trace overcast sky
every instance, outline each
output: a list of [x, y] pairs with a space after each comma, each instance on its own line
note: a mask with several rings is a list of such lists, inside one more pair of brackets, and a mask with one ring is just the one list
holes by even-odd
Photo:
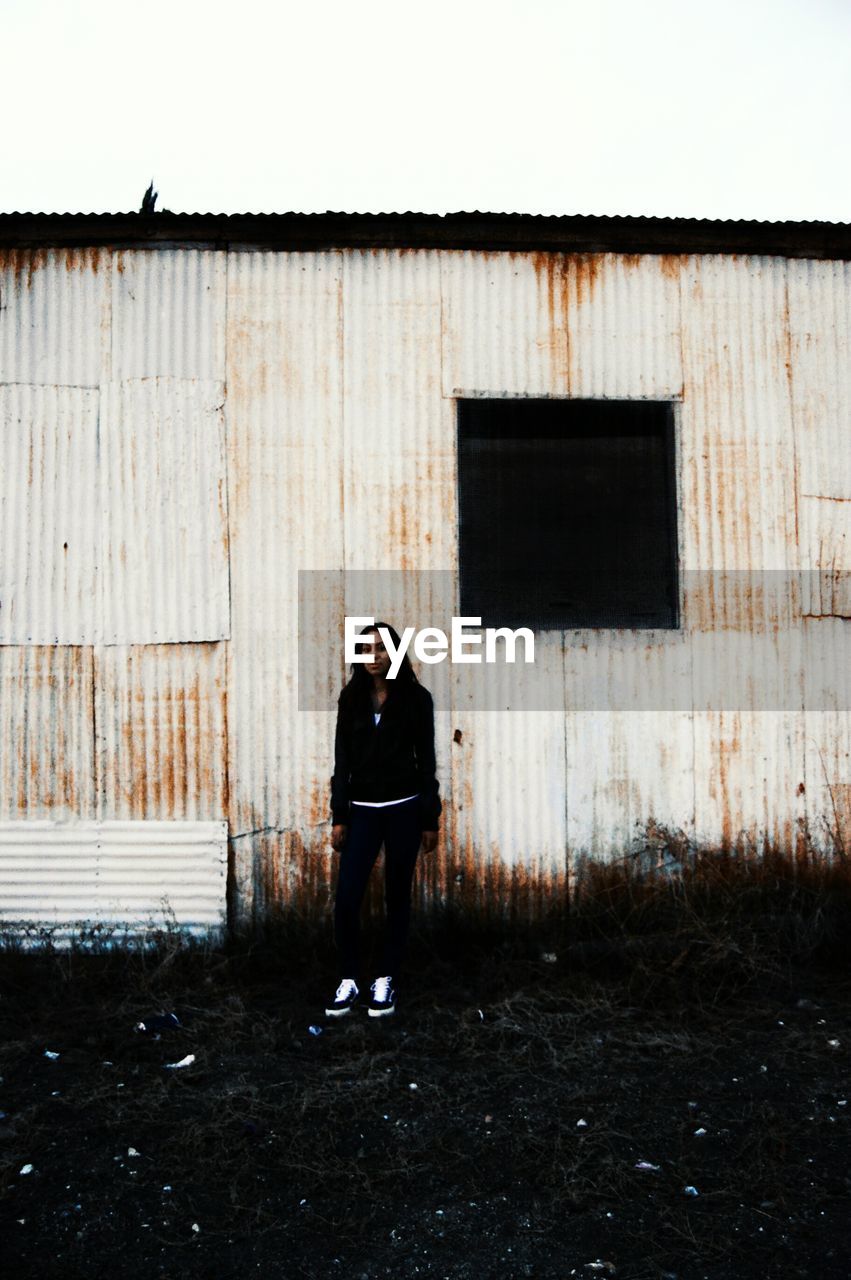
[[851, 221], [851, 3], [846, 0], [463, 0], [326, 0], [315, 3], [201, 0], [0, 0], [3, 21], [1, 211], [134, 211], [153, 175], [161, 209], [215, 212], [469, 210]]

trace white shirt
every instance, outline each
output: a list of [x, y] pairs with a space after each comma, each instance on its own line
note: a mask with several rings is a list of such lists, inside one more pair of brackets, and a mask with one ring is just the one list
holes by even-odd
[[[409, 796], [400, 799], [383, 802], [368, 802], [352, 800], [351, 803], [367, 807], [384, 807], [405, 802], [407, 800], [414, 798], [414, 796]], [[374, 716], [375, 724], [378, 725], [381, 713], [379, 712], [373, 712]]]

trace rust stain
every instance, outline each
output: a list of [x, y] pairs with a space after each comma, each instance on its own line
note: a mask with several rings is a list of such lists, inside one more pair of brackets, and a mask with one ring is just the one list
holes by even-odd
[[537, 279], [545, 292], [549, 338], [553, 359], [553, 371], [558, 381], [566, 387], [568, 375], [567, 283], [568, 279], [567, 260], [563, 253], [536, 251], [529, 256]]
[[230, 643], [223, 643], [221, 647], [224, 665], [224, 672], [221, 678], [216, 680], [219, 691], [219, 709], [221, 729], [220, 751], [221, 749], [222, 781], [221, 811], [228, 820], [229, 828], [232, 821], [231, 806], [230, 764], [229, 749], [230, 745], [229, 702], [231, 648]]
[[[784, 289], [783, 330], [785, 341], [785, 360], [787, 391], [790, 405], [794, 407], [795, 400], [793, 376], [792, 341], [792, 328], [789, 295], [788, 278]], [[795, 546], [800, 547], [799, 513], [800, 487], [800, 469], [797, 446], [797, 433], [796, 416], [793, 411], [791, 423], [792, 447], [793, 454], [792, 479]]]
[[17, 287], [24, 284], [31, 289], [36, 273], [48, 266], [51, 260], [63, 264], [67, 273], [86, 270], [99, 271], [101, 263], [102, 248], [98, 246], [84, 248], [80, 247], [56, 248], [45, 247], [35, 248], [12, 248], [0, 249], [0, 270], [10, 271]]
[[603, 253], [573, 254], [567, 260], [566, 267], [572, 283], [573, 300], [576, 306], [580, 306], [591, 298], [595, 290], [602, 272], [607, 255]]
[[686, 259], [683, 255], [668, 254], [661, 254], [656, 256], [655, 260], [662, 275], [667, 278], [673, 280], [678, 281], [681, 275], [684, 263]]
[[6, 676], [7, 686], [16, 688], [19, 711], [10, 721], [10, 747], [7, 758], [14, 768], [14, 793], [10, 774], [6, 776], [8, 799], [3, 808], [4, 815], [12, 818], [61, 817], [78, 813], [80, 766], [75, 750], [80, 719], [85, 718], [90, 699], [90, 652], [83, 647], [35, 645], [20, 647], [14, 673], [10, 669]]
[[190, 688], [197, 687], [197, 673], [188, 689], [176, 689], [173, 698], [173, 718], [176, 722], [176, 731], [172, 743], [171, 768], [167, 775], [170, 779], [172, 791], [169, 798], [169, 814], [176, 816], [184, 816], [187, 804], [189, 779], [187, 765], [187, 700]]
[[[503, 863], [495, 845], [482, 853], [474, 875], [459, 874], [456, 864], [448, 861], [443, 836], [433, 854], [418, 857], [412, 894], [415, 915], [443, 903], [486, 920], [530, 921], [567, 902], [567, 870], [548, 868], [536, 863], [509, 865]], [[249, 856], [254, 887], [251, 924], [261, 926], [287, 908], [307, 918], [325, 918], [330, 928], [339, 862], [324, 831], [310, 838], [298, 830], [278, 830], [260, 826], [249, 838], [253, 844]], [[375, 862], [364, 899], [362, 946], [365, 958], [384, 922], [384, 851]]]
[[227, 501], [227, 480], [226, 476], [227, 466], [227, 458], [225, 453], [225, 468], [217, 483], [217, 504], [219, 516], [219, 528], [220, 540], [226, 572], [229, 572], [229, 531]]
[[721, 850], [726, 853], [741, 848], [741, 832], [734, 840], [731, 809], [733, 798], [730, 793], [730, 783], [729, 766], [730, 758], [739, 754], [741, 748], [739, 715], [732, 716], [733, 728], [731, 736], [724, 736], [724, 726], [726, 717], [722, 714], [717, 722], [718, 728], [717, 755], [717, 787], [710, 783], [710, 794], [715, 796], [721, 806]]
[[[116, 736], [119, 746], [108, 762], [108, 780], [116, 810], [144, 820], [189, 818], [203, 813], [227, 814], [227, 736], [226, 691], [221, 680], [212, 681], [218, 690], [217, 698], [207, 692], [209, 662], [216, 662], [221, 643], [213, 641], [190, 645], [162, 645], [131, 654], [126, 669], [127, 690], [121, 695], [114, 691], [111, 701], [116, 708]], [[157, 688], [147, 692], [143, 666], [148, 663], [165, 674]], [[178, 659], [178, 670], [169, 670]]]
[[45, 248], [31, 249], [14, 249], [0, 251], [0, 266], [9, 269], [13, 272], [16, 286], [24, 282], [28, 288], [31, 287], [35, 273], [47, 265], [49, 258], [49, 250]]
[[[252, 392], [257, 395], [263, 396], [267, 394], [269, 386], [269, 368], [267, 360], [261, 360], [254, 367], [250, 383]], [[292, 367], [288, 361], [282, 359], [281, 368], [284, 386], [288, 381]]]
[[88, 269], [97, 274], [100, 268], [103, 249], [99, 246], [81, 248], [73, 247], [58, 251], [65, 254], [65, 267], [67, 272], [78, 271]]
[[[406, 481], [393, 487], [393, 500], [388, 513], [388, 533], [390, 550], [399, 569], [416, 569], [417, 552], [420, 540], [419, 516], [423, 503], [423, 496], [431, 493], [432, 463], [429, 459], [419, 483], [413, 484]], [[428, 535], [423, 541], [431, 541]]]

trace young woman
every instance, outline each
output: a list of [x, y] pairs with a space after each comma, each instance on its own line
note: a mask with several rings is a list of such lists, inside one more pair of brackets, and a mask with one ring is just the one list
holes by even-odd
[[327, 1016], [346, 1015], [359, 998], [358, 975], [359, 914], [368, 880], [383, 842], [385, 853], [385, 894], [386, 916], [380, 974], [371, 985], [370, 1017], [393, 1014], [396, 1004], [396, 986], [408, 931], [412, 880], [419, 848], [427, 853], [436, 849], [439, 817], [442, 809], [435, 769], [433, 697], [418, 680], [406, 655], [394, 680], [387, 678], [391, 660], [377, 627], [384, 626], [397, 647], [400, 639], [393, 626], [379, 622], [359, 633], [367, 639], [357, 648], [371, 655], [370, 663], [353, 663], [351, 678], [340, 694], [336, 727], [334, 772], [331, 779], [332, 847], [341, 854], [334, 910], [335, 936], [340, 966], [340, 980], [333, 1002], [326, 1007]]

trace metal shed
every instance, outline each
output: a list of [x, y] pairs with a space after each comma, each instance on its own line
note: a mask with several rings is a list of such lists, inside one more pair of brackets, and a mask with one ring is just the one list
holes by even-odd
[[[665, 402], [672, 412], [679, 606], [675, 628], [552, 628], [537, 636], [536, 662], [546, 674], [546, 703], [483, 711], [452, 689], [435, 701], [437, 761], [444, 806], [439, 849], [417, 872], [420, 903], [455, 901], [533, 914], [570, 887], [588, 859], [611, 860], [679, 832], [694, 844], [748, 852], [846, 849], [851, 831], [851, 733], [847, 685], [851, 550], [851, 227], [845, 225], [506, 215], [194, 215], [0, 214], [0, 665], [0, 920], [70, 929], [84, 919], [138, 927], [169, 912], [191, 930], [259, 922], [280, 905], [324, 913], [334, 885], [328, 809], [336, 695], [346, 675], [336, 637], [310, 703], [299, 693], [299, 654], [309, 630], [304, 573], [311, 573], [317, 619], [352, 613], [354, 574], [401, 572], [418, 580], [422, 615], [439, 578], [459, 607], [458, 406], [462, 400], [519, 398]], [[718, 705], [701, 686], [707, 644], [721, 636], [748, 687], [774, 654], [783, 690]]]

